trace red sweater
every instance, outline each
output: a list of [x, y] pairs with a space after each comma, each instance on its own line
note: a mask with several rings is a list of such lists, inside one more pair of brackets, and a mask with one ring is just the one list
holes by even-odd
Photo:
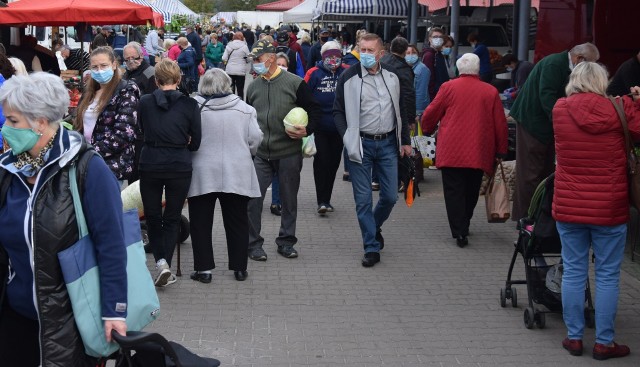
[[[557, 161], [552, 214], [555, 219], [564, 222], [608, 226], [626, 223], [629, 218], [628, 183], [624, 135], [620, 120], [611, 102], [605, 97], [591, 93], [579, 93], [558, 100], [553, 109], [552, 113]], [[624, 108], [633, 141], [640, 141], [640, 103], [634, 103], [629, 97], [623, 97]]]
[[440, 123], [437, 137], [436, 154], [436, 161], [437, 167], [452, 167], [481, 169], [488, 174], [492, 173], [494, 169], [496, 154], [507, 154], [507, 146], [508, 130], [504, 111], [496, 88], [489, 84], [481, 81], [478, 76], [462, 74], [459, 78], [447, 82], [442, 85], [434, 100], [428, 106], [422, 116], [421, 125], [423, 132], [429, 135], [433, 133], [439, 121]]

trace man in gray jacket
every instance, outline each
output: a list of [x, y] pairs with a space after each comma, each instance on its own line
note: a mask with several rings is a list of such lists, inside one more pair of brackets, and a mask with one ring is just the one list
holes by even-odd
[[[341, 75], [337, 85], [334, 106], [334, 118], [337, 129], [342, 136], [350, 161], [350, 171], [357, 215], [362, 235], [365, 253], [361, 263], [365, 267], [372, 267], [381, 260], [379, 252], [384, 246], [384, 240], [381, 234], [381, 227], [390, 215], [397, 199], [398, 185], [398, 157], [411, 153], [409, 129], [409, 121], [400, 117], [404, 100], [401, 90], [401, 82], [394, 68], [379, 62], [384, 53], [382, 40], [376, 34], [365, 34], [360, 41], [360, 63], [351, 67]], [[372, 206], [371, 174], [373, 168], [377, 171], [380, 183], [380, 198], [374, 210]]]

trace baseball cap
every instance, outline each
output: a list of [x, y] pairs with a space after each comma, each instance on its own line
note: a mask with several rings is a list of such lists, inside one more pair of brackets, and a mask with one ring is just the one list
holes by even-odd
[[322, 28], [319, 33], [321, 34], [324, 33], [330, 33], [330, 31], [326, 28]]
[[279, 29], [280, 33], [282, 31], [291, 32], [292, 30], [290, 26], [288, 25], [282, 25], [282, 27], [281, 25]]
[[107, 25], [105, 26], [104, 27], [103, 25], [102, 30], [107, 31], [112, 31], [112, 27]]
[[264, 40], [259, 40], [253, 45], [250, 56], [253, 58], [257, 58], [266, 53], [276, 53], [276, 50], [272, 43], [268, 41]]

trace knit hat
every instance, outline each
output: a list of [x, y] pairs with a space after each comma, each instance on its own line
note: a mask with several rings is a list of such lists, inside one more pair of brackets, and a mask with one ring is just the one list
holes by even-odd
[[334, 56], [341, 57], [342, 53], [340, 45], [335, 41], [328, 41], [322, 46], [321, 50], [321, 54], [322, 58], [324, 58]]
[[250, 56], [254, 58], [257, 58], [266, 53], [271, 53], [275, 54], [276, 50], [272, 43], [268, 41], [263, 39], [264, 40], [260, 40], [253, 45]]

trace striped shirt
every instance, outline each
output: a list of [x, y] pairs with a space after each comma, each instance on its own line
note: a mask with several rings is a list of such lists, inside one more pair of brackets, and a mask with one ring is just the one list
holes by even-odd
[[86, 52], [85, 52], [80, 49], [71, 49], [69, 56], [65, 60], [65, 64], [68, 70], [82, 70], [81, 73], [89, 69], [90, 63], [90, 55]]

